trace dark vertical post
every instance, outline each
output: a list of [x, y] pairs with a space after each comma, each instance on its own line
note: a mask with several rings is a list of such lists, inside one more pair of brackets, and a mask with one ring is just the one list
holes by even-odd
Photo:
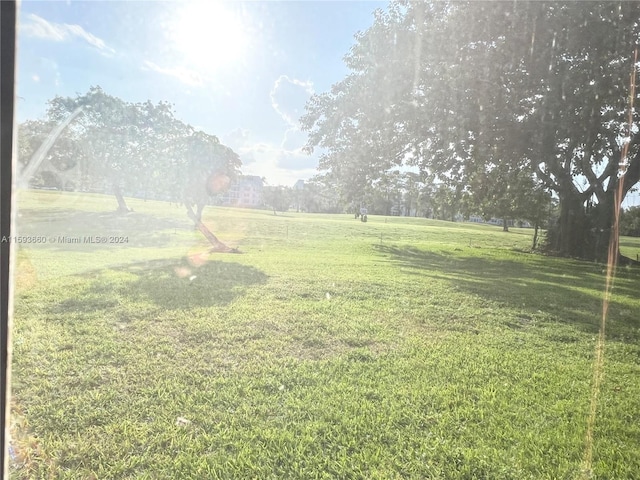
[[[0, 1], [0, 236], [10, 237], [13, 163], [12, 155], [13, 145], [14, 97], [16, 25], [16, 1]], [[0, 458], [2, 462], [2, 471], [0, 477], [6, 478], [8, 474], [8, 456], [6, 432], [8, 413], [8, 370], [9, 366], [8, 345], [8, 335], [10, 281], [10, 255], [11, 241], [0, 243], [0, 372], [1, 390], [0, 394], [1, 410]]]

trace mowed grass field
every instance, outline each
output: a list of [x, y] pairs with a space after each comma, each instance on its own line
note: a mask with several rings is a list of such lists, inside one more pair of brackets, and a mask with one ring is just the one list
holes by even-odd
[[[117, 217], [113, 197], [30, 191], [20, 194], [20, 234], [54, 238], [41, 245], [21, 245], [18, 251], [13, 334], [12, 478], [127, 479], [640, 479], [640, 269], [619, 268], [608, 313], [604, 371], [590, 446], [586, 438], [592, 392], [595, 349], [601, 317], [605, 277], [603, 265], [528, 253], [533, 231], [419, 219], [371, 216], [365, 224], [348, 215], [317, 215], [206, 207], [204, 221], [222, 240], [243, 254], [207, 254], [208, 244], [188, 221], [183, 209], [161, 202], [130, 200], [134, 213]], [[127, 242], [114, 244], [68, 243], [59, 237], [80, 238], [87, 236], [126, 236]], [[637, 244], [627, 240], [626, 253], [634, 258]]]

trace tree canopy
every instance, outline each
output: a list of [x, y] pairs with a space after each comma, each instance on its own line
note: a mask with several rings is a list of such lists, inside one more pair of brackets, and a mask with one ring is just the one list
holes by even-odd
[[[56, 124], [62, 123], [81, 107], [81, 112], [62, 132], [47, 154], [52, 163], [60, 172], [81, 163], [81, 179], [77, 189], [100, 190], [110, 189], [116, 196], [120, 210], [127, 210], [123, 194], [143, 192], [145, 196], [182, 201], [186, 189], [194, 202], [202, 200], [201, 196], [213, 193], [214, 187], [206, 184], [207, 176], [213, 172], [220, 172], [231, 178], [238, 174], [241, 163], [238, 155], [228, 147], [221, 144], [216, 136], [199, 131], [177, 119], [170, 104], [166, 102], [129, 103], [108, 94], [99, 87], [91, 87], [87, 93], [73, 97], [56, 97], [50, 100], [46, 120], [24, 122], [19, 129], [19, 154], [21, 164], [26, 164]], [[192, 186], [197, 179], [199, 189]]]
[[640, 237], [640, 206], [635, 206], [627, 209], [622, 213], [620, 221], [620, 234], [629, 236]]
[[[308, 150], [321, 149], [320, 168], [336, 177], [344, 191], [355, 197], [363, 195], [366, 188], [400, 166], [414, 166], [423, 176], [452, 187], [478, 213], [491, 210], [494, 216], [507, 209], [515, 214], [539, 192], [550, 191], [560, 200], [560, 218], [549, 234], [550, 247], [563, 255], [602, 258], [609, 237], [621, 164], [625, 174], [620, 186], [623, 196], [640, 180], [640, 132], [636, 126], [639, 113], [634, 108], [629, 128], [629, 104], [638, 100], [630, 97], [630, 74], [635, 71], [634, 50], [640, 39], [640, 5], [634, 2], [421, 2], [395, 1], [385, 10], [377, 10], [372, 27], [356, 36], [355, 44], [344, 59], [351, 72], [327, 92], [312, 96], [301, 121], [309, 136]], [[629, 151], [622, 161], [625, 143]]]

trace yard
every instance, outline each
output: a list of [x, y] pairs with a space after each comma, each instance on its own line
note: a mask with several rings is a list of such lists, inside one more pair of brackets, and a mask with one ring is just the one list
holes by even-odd
[[[111, 197], [33, 191], [20, 193], [20, 235], [46, 237], [42, 244], [21, 244], [18, 252], [13, 333], [12, 414], [12, 478], [155, 479], [478, 479], [637, 478], [640, 471], [640, 269], [621, 266], [616, 277], [606, 327], [604, 374], [599, 393], [592, 442], [586, 441], [606, 266], [528, 253], [533, 230], [444, 222], [415, 218], [370, 216], [366, 224], [349, 215], [318, 215], [207, 207], [203, 218], [220, 239], [243, 254], [208, 254], [206, 241], [191, 225], [182, 208], [159, 202], [128, 199], [135, 212], [125, 216], [113, 215], [114, 201]], [[638, 239], [623, 239], [623, 253], [633, 258], [640, 250]], [[118, 243], [86, 242], [97, 237], [119, 238]]]

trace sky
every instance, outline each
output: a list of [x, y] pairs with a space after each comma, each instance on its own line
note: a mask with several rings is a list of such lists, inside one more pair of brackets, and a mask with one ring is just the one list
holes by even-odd
[[[368, 28], [373, 22], [373, 10], [387, 7], [386, 1], [185, 1], [23, 1], [19, 12], [17, 114], [19, 122], [44, 116], [47, 102], [56, 95], [73, 96], [86, 93], [91, 86], [100, 86], [107, 93], [129, 102], [167, 101], [173, 104], [178, 119], [217, 137], [240, 155], [243, 174], [264, 177], [267, 184], [293, 186], [298, 179], [306, 180], [317, 173], [318, 153], [307, 155], [302, 149], [307, 139], [298, 122], [310, 95], [327, 91], [349, 73], [342, 59], [355, 42], [355, 34]], [[623, 206], [640, 205], [638, 193], [627, 196]]]
[[308, 179], [317, 173], [317, 155], [307, 155], [301, 150], [307, 139], [297, 120], [304, 112], [304, 104], [312, 94], [325, 92], [349, 73], [342, 59], [355, 42], [354, 35], [373, 24], [373, 10], [386, 7], [387, 2], [355, 1], [253, 1], [249, 2], [195, 1], [23, 1], [19, 11], [17, 121], [44, 117], [48, 100], [57, 95], [73, 97], [87, 92], [91, 86], [100, 86], [106, 93], [130, 102], [167, 101], [174, 105], [175, 115], [180, 120], [217, 137], [241, 156], [243, 174], [264, 176], [268, 185], [292, 185], [299, 179]]

